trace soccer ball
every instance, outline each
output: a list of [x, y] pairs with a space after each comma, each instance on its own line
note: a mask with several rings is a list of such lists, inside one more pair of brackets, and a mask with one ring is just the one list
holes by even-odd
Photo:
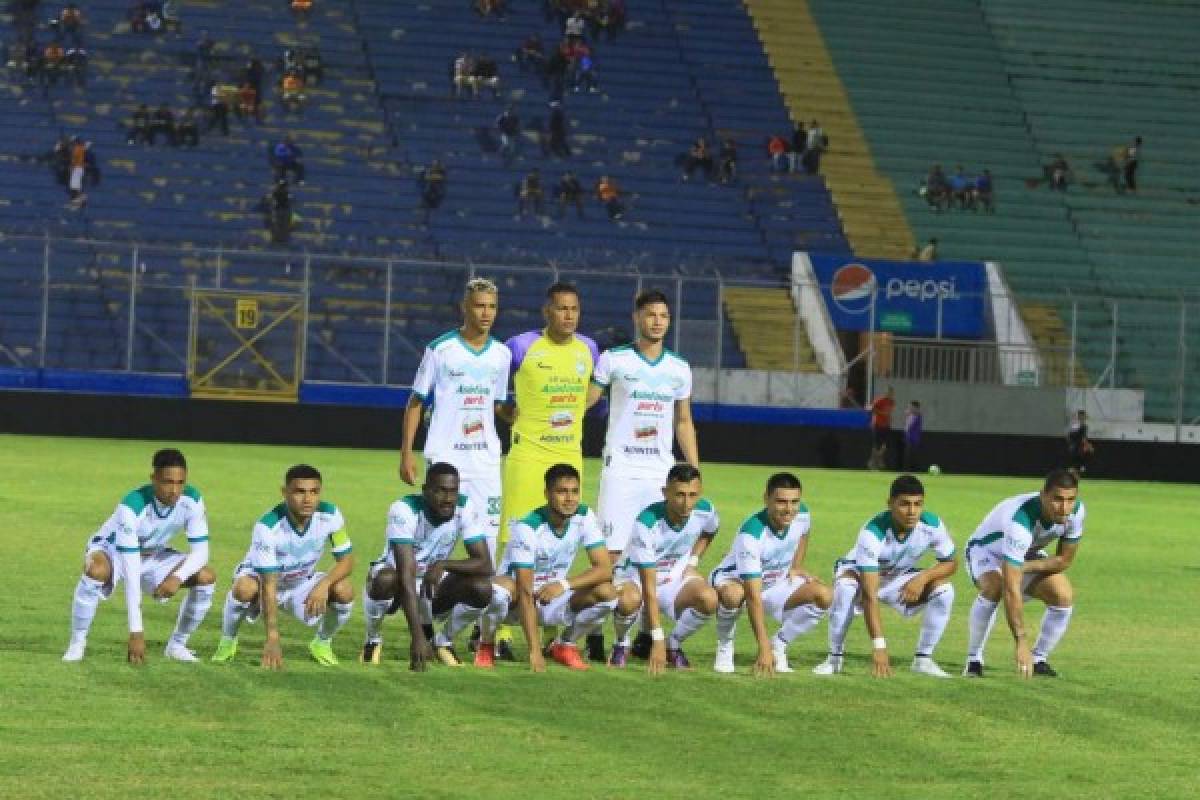
[[941, 471], [940, 467], [936, 464], [931, 464], [928, 469], [929, 474], [934, 475], [940, 475]]

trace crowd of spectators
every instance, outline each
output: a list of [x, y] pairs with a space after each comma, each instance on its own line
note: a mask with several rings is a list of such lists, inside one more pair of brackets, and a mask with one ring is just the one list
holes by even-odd
[[41, 35], [37, 0], [17, 0], [9, 4], [15, 36], [7, 45], [5, 57], [6, 68], [24, 76], [27, 83], [40, 86], [44, 93], [59, 85], [82, 87], [86, 85], [89, 59], [84, 37], [86, 23], [83, 13], [76, 4], [68, 4], [55, 16], [44, 22], [45, 34]]
[[802, 122], [796, 125], [790, 136], [778, 133], [771, 136], [767, 142], [767, 152], [773, 168], [776, 172], [815, 175], [819, 173], [822, 154], [828, 149], [829, 139], [817, 119], [812, 119], [807, 125]]
[[939, 213], [950, 210], [981, 211], [992, 213], [995, 209], [995, 197], [993, 177], [988, 169], [984, 169], [977, 175], [968, 175], [961, 164], [957, 165], [953, 174], [947, 176], [940, 164], [934, 164], [918, 189], [918, 194], [923, 197], [930, 208]]

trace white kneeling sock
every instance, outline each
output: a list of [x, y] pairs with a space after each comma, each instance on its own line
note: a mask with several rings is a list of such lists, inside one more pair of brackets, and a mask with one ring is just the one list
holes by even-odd
[[206, 585], [199, 585], [189, 589], [181, 604], [175, 629], [171, 637], [171, 641], [181, 646], [185, 646], [189, 637], [199, 626], [210, 609], [213, 601], [215, 587], [211, 584]]
[[329, 601], [327, 609], [318, 626], [317, 637], [324, 641], [329, 641], [350, 618], [353, 608], [353, 602], [342, 603]]
[[735, 634], [737, 621], [742, 612], [741, 606], [735, 609], [728, 609], [718, 603], [716, 614], [717, 619], [716, 626], [717, 641], [720, 643], [729, 643], [733, 641]]
[[606, 601], [602, 601], [574, 613], [571, 623], [566, 626], [559, 637], [560, 641], [568, 643], [574, 642], [586, 635], [602, 624], [604, 619], [615, 609], [616, 599]]
[[629, 632], [637, 621], [642, 610], [639, 608], [629, 615], [623, 615], [618, 611], [614, 611], [613, 620], [615, 643], [626, 647], [630, 647]]
[[825, 610], [812, 603], [806, 603], [784, 612], [782, 626], [776, 635], [779, 640], [785, 644], [789, 643], [795, 638], [812, 630], [825, 615]]
[[692, 635], [710, 619], [713, 615], [703, 614], [693, 608], [686, 608], [682, 613], [669, 638], [668, 646], [672, 649], [678, 649], [684, 641]]
[[844, 643], [854, 616], [854, 602], [857, 596], [859, 585], [856, 580], [845, 578], [840, 578], [835, 582], [832, 602], [829, 613], [830, 617], [828, 629], [829, 651], [830, 655], [840, 656], [844, 654]]
[[1047, 605], [1042, 621], [1038, 638], [1032, 652], [1035, 662], [1046, 661], [1049, 655], [1059, 642], [1066, 631], [1073, 611], [1073, 607], [1059, 607]]
[[98, 605], [103, 596], [103, 583], [84, 575], [80, 579], [75, 590], [72, 605], [72, 633], [71, 638], [72, 642], [86, 640], [90, 627], [94, 619]]
[[252, 604], [237, 601], [231, 589], [225, 601], [222, 618], [222, 635], [228, 638], [237, 638], [239, 628]]
[[381, 632], [384, 619], [393, 601], [389, 599], [378, 600], [371, 598], [369, 592], [364, 588], [363, 595], [363, 603], [366, 633], [365, 640], [369, 643], [377, 643], [383, 641]]
[[442, 631], [435, 636], [434, 644], [439, 647], [451, 647], [455, 638], [465, 627], [479, 619], [484, 609], [458, 602], [452, 609]]
[[994, 623], [997, 609], [999, 604], [988, 599], [981, 594], [977, 596], [971, 608], [969, 616], [969, 636], [967, 660], [982, 662], [985, 645]]
[[507, 617], [512, 599], [511, 595], [508, 590], [493, 583], [492, 590], [492, 596], [488, 605], [484, 610], [480, 620], [481, 634], [481, 642], [494, 643], [496, 631]]
[[952, 609], [955, 592], [952, 584], [944, 584], [931, 591], [925, 610], [923, 611], [921, 628], [915, 655], [919, 657], [931, 657], [946, 628]]

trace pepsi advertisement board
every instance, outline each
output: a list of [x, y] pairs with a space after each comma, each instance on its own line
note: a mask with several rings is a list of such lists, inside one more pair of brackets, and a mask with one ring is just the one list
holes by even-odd
[[807, 254], [821, 289], [834, 327], [839, 330], [868, 331], [874, 318], [874, 329], [904, 335], [961, 339], [980, 339], [988, 335], [985, 302], [987, 279], [984, 264], [976, 262], [918, 262], [863, 259]]

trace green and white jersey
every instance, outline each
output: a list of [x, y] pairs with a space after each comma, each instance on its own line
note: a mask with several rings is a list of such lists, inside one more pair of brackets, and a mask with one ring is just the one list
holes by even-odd
[[341, 512], [335, 505], [321, 501], [304, 529], [297, 530], [289, 516], [286, 504], [281, 503], [260, 518], [253, 530], [251, 547], [245, 560], [258, 574], [279, 573], [279, 588], [286, 588], [303, 582], [312, 575], [328, 541], [334, 557], [340, 560], [351, 552], [352, 548]]
[[486, 539], [487, 521], [466, 495], [460, 493], [455, 510], [448, 520], [436, 524], [428, 518], [424, 497], [420, 494], [410, 494], [393, 503], [389, 510], [386, 533], [387, 539], [383, 554], [377, 563], [383, 562], [392, 567], [396, 566], [391, 545], [412, 545], [416, 569], [416, 579], [420, 581], [431, 564], [449, 557], [460, 537], [466, 544]]
[[619, 475], [661, 479], [675, 463], [673, 452], [675, 408], [676, 401], [690, 398], [692, 390], [692, 373], [689, 365], [682, 357], [665, 348], [655, 361], [648, 361], [635, 345], [611, 348], [600, 355], [591, 380], [609, 391], [610, 406], [603, 459], [604, 469], [616, 469]]
[[982, 548], [995, 556], [998, 563], [1001, 558], [1014, 566], [1020, 566], [1029, 558], [1056, 540], [1075, 544], [1081, 539], [1084, 530], [1085, 508], [1082, 501], [1077, 500], [1074, 508], [1064, 524], [1047, 524], [1043, 518], [1039, 492], [1032, 492], [1010, 497], [1000, 502], [985, 518], [967, 542], [967, 554], [976, 548]]
[[174, 506], [163, 506], [156, 498], [152, 485], [147, 484], [126, 494], [118, 504], [113, 513], [95, 534], [114, 545], [119, 552], [139, 552], [148, 556], [165, 549], [178, 533], [185, 530], [189, 544], [207, 542], [209, 534], [204, 503], [198, 490], [188, 484]]
[[764, 509], [746, 519], [741, 525], [730, 550], [713, 572], [714, 579], [723, 573], [733, 574], [742, 579], [761, 578], [764, 591], [786, 577], [801, 541], [811, 529], [811, 515], [807, 506], [802, 503], [795, 519], [784, 530], [776, 531], [770, 527], [768, 512]]
[[566, 520], [562, 530], [555, 530], [551, 525], [546, 507], [537, 509], [515, 523], [501, 563], [501, 573], [514, 577], [518, 568], [532, 569], [535, 591], [548, 583], [566, 578], [580, 546], [589, 551], [606, 545], [593, 510], [581, 504], [575, 514]]
[[505, 345], [489, 337], [482, 349], [476, 350], [455, 330], [438, 337], [426, 347], [411, 390], [424, 402], [432, 402], [433, 409], [423, 455], [427, 463], [446, 462], [454, 465], [463, 476], [489, 475], [498, 469], [502, 458], [501, 445], [496, 431], [494, 405], [506, 401], [512, 354]]
[[942, 520], [930, 511], [923, 512], [914, 528], [901, 538], [896, 528], [890, 511], [885, 510], [866, 522], [859, 533], [856, 545], [845, 557], [859, 572], [877, 572], [884, 578], [906, 573], [918, 568], [918, 564], [926, 552], [932, 552], [939, 562], [954, 560], [955, 546]]
[[634, 522], [631, 540], [626, 556], [617, 572], [620, 579], [632, 579], [643, 568], [656, 569], [656, 584], [661, 585], [679, 579], [687, 567], [687, 560], [697, 540], [702, 536], [712, 536], [718, 532], [719, 519], [716, 509], [707, 499], [701, 498], [687, 519], [677, 528], [670, 524], [664, 502], [654, 503], [642, 511]]

